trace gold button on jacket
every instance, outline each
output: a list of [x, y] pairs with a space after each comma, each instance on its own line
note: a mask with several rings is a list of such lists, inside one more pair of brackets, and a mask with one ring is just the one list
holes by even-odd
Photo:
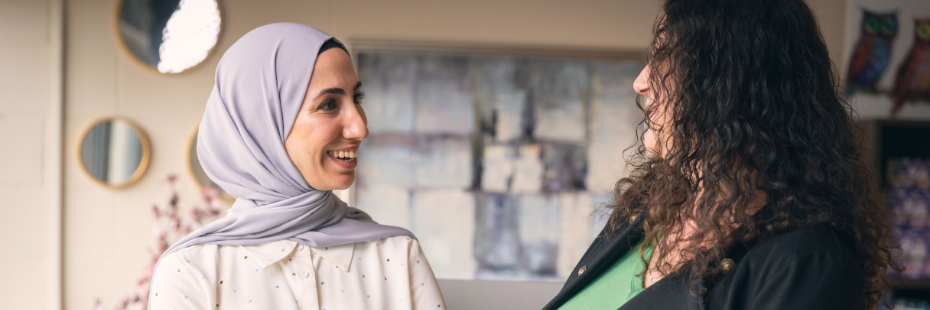
[[728, 274], [732, 269], [734, 266], [735, 268], [735, 263], [732, 259], [726, 258], [724, 258], [721, 262], [721, 269], [724, 274]]
[[586, 269], [586, 265], [582, 266], [578, 271], [578, 275], [581, 276], [579, 275], [583, 274]]

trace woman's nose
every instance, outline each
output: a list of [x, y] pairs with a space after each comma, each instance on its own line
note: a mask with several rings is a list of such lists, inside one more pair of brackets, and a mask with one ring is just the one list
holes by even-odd
[[649, 92], [649, 85], [648, 80], [649, 76], [650, 66], [646, 65], [637, 77], [634, 82], [633, 87], [636, 92], [640, 94], [645, 95]]
[[359, 105], [351, 104], [349, 110], [343, 134], [345, 139], [362, 141], [370, 134], [367, 128], [367, 121], [365, 117], [364, 112]]

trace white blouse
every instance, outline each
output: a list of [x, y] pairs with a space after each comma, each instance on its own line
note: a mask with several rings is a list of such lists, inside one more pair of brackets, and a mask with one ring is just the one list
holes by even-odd
[[445, 309], [445, 304], [436, 280], [417, 240], [404, 236], [397, 236], [339, 246], [311, 248], [289, 240], [283, 240], [252, 246], [196, 245], [165, 256], [155, 272], [151, 297], [151, 310], [195, 309], [202, 310], [225, 309], [295, 310], [420, 309]]

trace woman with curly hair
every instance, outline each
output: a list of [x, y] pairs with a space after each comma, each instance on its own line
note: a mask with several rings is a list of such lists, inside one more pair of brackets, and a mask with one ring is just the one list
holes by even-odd
[[896, 246], [871, 161], [861, 149], [851, 109], [838, 88], [837, 77], [815, 18], [804, 0], [667, 0], [654, 31], [652, 56], [632, 87], [641, 95], [637, 105], [645, 114], [645, 131], [637, 134], [642, 144], [630, 161], [634, 171], [615, 185], [615, 207], [608, 224], [591, 245], [560, 292], [544, 309], [875, 309], [883, 297], [889, 270], [900, 271], [893, 253]]

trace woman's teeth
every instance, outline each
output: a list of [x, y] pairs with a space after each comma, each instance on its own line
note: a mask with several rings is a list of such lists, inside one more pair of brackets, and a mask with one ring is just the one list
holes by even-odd
[[358, 155], [358, 151], [356, 150], [354, 151], [327, 151], [327, 155], [328, 154], [334, 157], [347, 161], [351, 161], [355, 159]]

